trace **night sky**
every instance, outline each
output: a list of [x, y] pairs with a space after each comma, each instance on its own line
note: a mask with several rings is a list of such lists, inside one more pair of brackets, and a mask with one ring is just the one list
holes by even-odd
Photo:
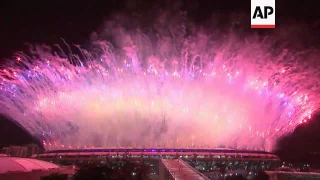
[[[75, 44], [87, 44], [91, 33], [102, 25], [104, 19], [108, 18], [110, 14], [118, 11], [123, 12], [143, 12], [150, 9], [163, 7], [169, 0], [157, 4], [153, 2], [144, 0], [126, 2], [122, 0], [88, 1], [67, 1], [34, 1], [30, 0], [22, 3], [18, 1], [3, 2], [0, 6], [0, 62], [4, 62], [4, 59], [9, 58], [14, 52], [26, 49], [26, 44], [51, 44], [62, 43], [60, 38], [64, 38], [68, 42]], [[315, 156], [309, 156], [310, 152], [320, 151], [320, 116], [315, 116], [311, 122], [297, 129], [293, 134], [283, 138], [280, 142], [278, 148], [278, 153], [285, 159], [292, 159], [297, 161], [306, 160], [306, 161], [317, 160]], [[198, 1], [191, 0], [181, 6], [190, 12], [189, 16], [199, 22], [213, 12], [218, 12], [226, 15], [232, 12], [250, 13], [250, 0], [238, 0], [216, 1], [212, 0]], [[280, 3], [276, 2], [276, 8], [277, 27], [281, 26], [281, 22], [287, 22], [288, 19], [300, 22], [317, 24], [320, 14], [314, 0], [295, 1], [283, 0]], [[37, 141], [20, 128], [5, 117], [0, 117], [0, 146], [5, 146], [11, 144], [23, 144]], [[319, 32], [316, 26], [309, 29], [312, 35], [309, 34], [311, 41], [305, 43], [318, 46], [320, 37], [317, 32]], [[250, 14], [248, 14], [248, 30], [250, 27]], [[172, 3], [172, 6], [180, 6], [182, 5], [178, 3]], [[275, 31], [273, 30], [261, 30], [264, 31]], [[301, 38], [306, 35], [305, 33]]]

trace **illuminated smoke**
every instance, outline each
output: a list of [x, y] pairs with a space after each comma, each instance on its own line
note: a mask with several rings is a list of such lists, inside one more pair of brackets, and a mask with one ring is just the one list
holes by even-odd
[[316, 96], [319, 92], [317, 56], [314, 52], [297, 53], [286, 49], [275, 49], [271, 41], [252, 35], [244, 38], [233, 32], [220, 33], [208, 28], [200, 28], [186, 22], [184, 15], [177, 17], [163, 15], [156, 19], [150, 28], [126, 28], [123, 24], [129, 19], [106, 22], [104, 31], [94, 35], [93, 49], [89, 51], [71, 45], [66, 48], [55, 48], [41, 47], [33, 48], [29, 55], [18, 53], [14, 63], [0, 70], [0, 112], [9, 117], [43, 142], [46, 149], [96, 147], [171, 147], [206, 148], [227, 147], [241, 149], [250, 149], [271, 150], [277, 138], [293, 130], [298, 125], [310, 119], [319, 104]]

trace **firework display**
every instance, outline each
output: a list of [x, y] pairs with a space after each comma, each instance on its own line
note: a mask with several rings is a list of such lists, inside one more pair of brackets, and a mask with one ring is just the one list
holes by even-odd
[[227, 147], [239, 149], [266, 150], [270, 151], [279, 137], [292, 131], [300, 124], [308, 121], [318, 106], [316, 95], [319, 91], [316, 58], [314, 52], [296, 52], [285, 49], [276, 49], [269, 40], [252, 35], [244, 38], [231, 31], [223, 34], [212, 30], [188, 25], [183, 18], [166, 25], [170, 18], [165, 20], [161, 17], [149, 29], [125, 27], [118, 23], [106, 23], [106, 28], [94, 38], [91, 50], [65, 44], [52, 48], [40, 46], [34, 47], [29, 53], [19, 53], [4, 67], [0, 71], [0, 113], [7, 116], [43, 142], [46, 149], [82, 148], [103, 147], [125, 147], [208, 148]]

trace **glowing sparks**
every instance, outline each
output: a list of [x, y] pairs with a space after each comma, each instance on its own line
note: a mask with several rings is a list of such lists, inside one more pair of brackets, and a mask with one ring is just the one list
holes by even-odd
[[[258, 46], [258, 42], [251, 45], [243, 42], [239, 39], [225, 41], [225, 39], [210, 41], [213, 35], [205, 34], [199, 38], [200, 33], [190, 34], [186, 37], [175, 35], [175, 42], [184, 42], [179, 44], [159, 39], [152, 43], [147, 35], [143, 36], [145, 44], [141, 44], [140, 32], [123, 35], [123, 46], [115, 49], [105, 42], [97, 42], [101, 51], [98, 55], [81, 49], [82, 57], [72, 54], [68, 56], [50, 53], [46, 50], [38, 50], [33, 59], [25, 55], [17, 56], [16, 65], [0, 70], [0, 101], [1, 108], [0, 112], [10, 117], [42, 141], [46, 148], [65, 148], [129, 146], [153, 147], [157, 146], [168, 147], [226, 147], [270, 150], [275, 140], [284, 134], [293, 130], [296, 126], [309, 120], [318, 104], [315, 95], [319, 91], [316, 80], [316, 64], [306, 72], [298, 68], [300, 59], [296, 59], [296, 66], [286, 66], [287, 59], [270, 53], [264, 46]], [[133, 43], [141, 45], [127, 46]], [[303, 58], [304, 65], [308, 60]], [[239, 50], [234, 50], [233, 45]], [[154, 51], [151, 47], [157, 47]]]

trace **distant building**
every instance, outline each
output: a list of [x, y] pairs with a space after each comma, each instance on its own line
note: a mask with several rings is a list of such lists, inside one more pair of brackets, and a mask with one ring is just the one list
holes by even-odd
[[29, 145], [21, 146], [16, 146], [12, 145], [8, 147], [3, 147], [0, 152], [4, 154], [6, 154], [13, 157], [31, 157], [32, 155], [41, 153], [41, 149], [38, 145], [34, 144], [27, 144]]
[[29, 144], [25, 147], [27, 147], [27, 157], [31, 157], [32, 155], [36, 155], [42, 152], [39, 146], [35, 144]]
[[11, 156], [18, 157], [26, 157], [26, 148], [24, 148], [20, 146], [10, 146], [8, 147], [4, 147], [3, 149], [3, 153], [7, 154]]
[[3, 154], [10, 155], [10, 148], [8, 147], [3, 147], [0, 152]]

